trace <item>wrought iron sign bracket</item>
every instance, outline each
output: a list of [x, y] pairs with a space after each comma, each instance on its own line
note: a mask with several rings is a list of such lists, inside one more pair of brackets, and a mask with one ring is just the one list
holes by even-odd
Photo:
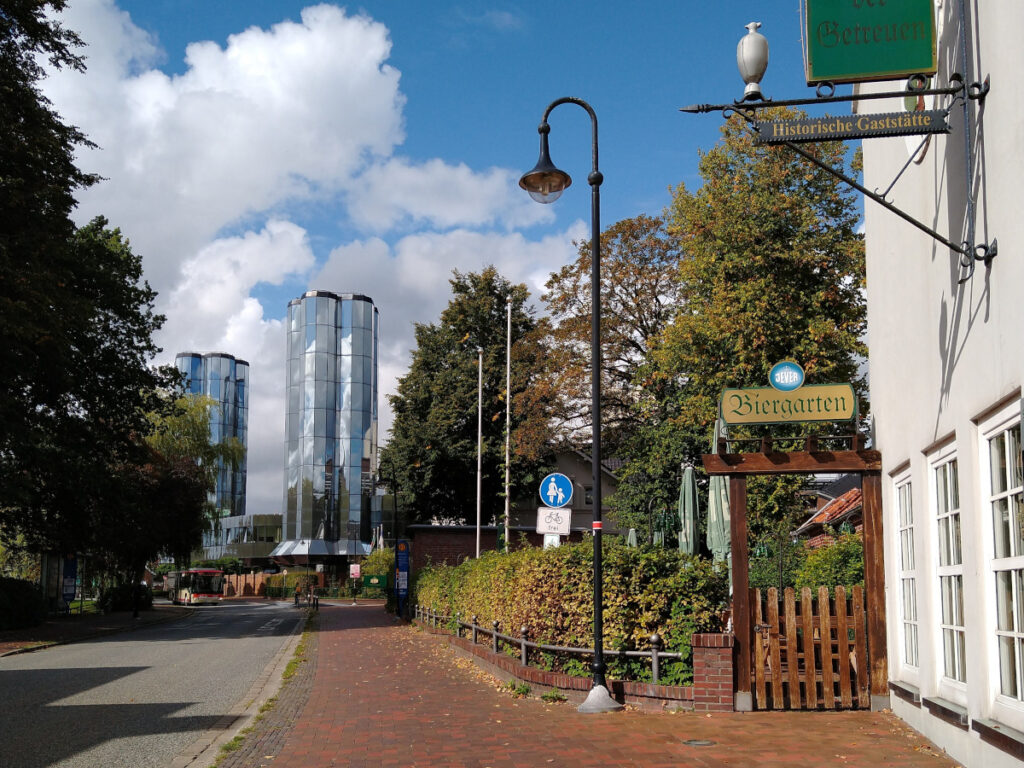
[[[967, 124], [966, 104], [967, 100], [983, 102], [990, 89], [990, 80], [965, 84], [962, 74], [952, 73], [949, 77], [950, 86], [943, 88], [927, 88], [927, 79], [918, 75], [909, 78], [906, 90], [875, 93], [836, 96], [832, 83], [818, 83], [816, 97], [807, 99], [737, 101], [729, 104], [695, 104], [680, 108], [681, 112], [696, 114], [720, 111], [727, 120], [733, 114], [740, 115], [753, 135], [757, 133], [757, 110], [779, 107], [803, 106], [845, 102], [855, 102], [891, 98], [902, 98], [908, 95], [922, 96], [931, 95], [953, 97], [953, 104], [961, 100], [965, 108], [965, 124]], [[960, 244], [955, 243], [886, 200], [884, 196], [868, 189], [855, 180], [816, 157], [793, 141], [786, 140], [774, 142], [786, 147], [806, 160], [830, 174], [898, 216], [960, 256], [960, 266], [968, 273], [958, 281], [962, 283], [972, 277], [977, 262], [981, 261], [988, 267], [998, 252], [998, 243], [994, 237], [990, 243], [977, 244], [973, 242], [975, 214], [973, 196], [968, 193], [968, 238]], [[970, 176], [972, 166], [969, 147], [966, 167]], [[969, 177], [966, 189], [970, 190], [972, 186]]]

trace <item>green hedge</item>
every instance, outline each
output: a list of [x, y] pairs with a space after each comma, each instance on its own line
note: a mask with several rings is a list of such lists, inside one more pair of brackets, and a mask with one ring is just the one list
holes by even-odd
[[[531, 640], [550, 645], [591, 647], [593, 630], [592, 541], [552, 549], [524, 548], [508, 554], [489, 552], [456, 566], [431, 566], [418, 573], [414, 590], [415, 602], [451, 617], [458, 611], [465, 622], [475, 615], [479, 624], [486, 626], [497, 620], [503, 633], [516, 636], [524, 625]], [[603, 555], [604, 631], [606, 649], [649, 650], [649, 638], [655, 631], [663, 638], [663, 650], [682, 653], [682, 661], [662, 663], [660, 683], [685, 684], [692, 681], [691, 635], [696, 632], [721, 631], [720, 617], [728, 598], [727, 570], [704, 559], [661, 549], [643, 550], [606, 542]], [[629, 660], [607, 657], [611, 678], [650, 681], [650, 663], [644, 659]], [[589, 657], [561, 657], [545, 653], [540, 663], [547, 668], [577, 675], [589, 675]]]
[[835, 585], [843, 585], [847, 587], [864, 584], [864, 570], [863, 543], [861, 535], [857, 533], [845, 533], [837, 535], [828, 543], [807, 553], [804, 563], [796, 574], [795, 583], [797, 589], [808, 587], [815, 589], [823, 584], [833, 589]]
[[0, 577], [0, 630], [27, 628], [38, 625], [46, 618], [46, 604], [44, 598], [33, 583], [23, 580], [5, 577]]

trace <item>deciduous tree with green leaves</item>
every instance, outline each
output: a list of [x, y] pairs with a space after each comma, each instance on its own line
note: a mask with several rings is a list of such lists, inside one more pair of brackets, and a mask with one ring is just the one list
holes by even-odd
[[[416, 344], [409, 372], [399, 380], [397, 394], [389, 396], [395, 418], [388, 443], [381, 451], [380, 464], [383, 482], [398, 498], [398, 507], [409, 522], [438, 521], [464, 523], [476, 520], [477, 417], [478, 391], [477, 347], [483, 348], [483, 446], [482, 517], [485, 525], [503, 516], [506, 342], [506, 299], [512, 302], [512, 402], [531, 385], [544, 352], [534, 333], [537, 327], [526, 286], [512, 284], [490, 266], [478, 273], [454, 273], [451, 283], [453, 296], [437, 324], [416, 324]], [[513, 461], [511, 478], [513, 499], [528, 484], [539, 480], [538, 471], [545, 461], [544, 446], [527, 438], [544, 431], [532, 423], [547, 416], [541, 409], [512, 408]]]
[[[678, 491], [675, 479], [682, 461], [699, 465], [699, 455], [709, 449], [721, 391], [728, 387], [767, 386], [770, 367], [781, 360], [795, 360], [803, 366], [809, 383], [851, 382], [863, 405], [865, 383], [859, 367], [865, 355], [864, 251], [856, 195], [830, 174], [797, 158], [784, 147], [757, 146], [740, 118], [732, 118], [723, 125], [721, 142], [700, 158], [701, 187], [694, 191], [677, 186], [668, 214], [668, 228], [678, 239], [685, 256], [679, 263], [679, 307], [638, 380], [644, 391], [639, 406], [641, 426], [630, 445], [631, 462], [615, 501], [626, 514], [640, 515], [642, 501], [654, 495], [671, 500]], [[797, 477], [780, 484], [772, 481], [751, 488], [752, 536], [760, 535], [760, 517], [767, 525], [790, 510]], [[847, 166], [846, 147], [841, 141], [815, 144], [811, 150], [834, 168]], [[799, 115], [777, 109], [765, 119], [793, 118]]]
[[[602, 447], [605, 457], [617, 455], [620, 445], [639, 423], [634, 377], [646, 360], [654, 339], [663, 331], [679, 304], [679, 287], [675, 279], [678, 268], [679, 247], [677, 238], [666, 230], [663, 218], [641, 215], [612, 224], [601, 234], [602, 398]], [[555, 396], [551, 428], [554, 439], [589, 452], [591, 429], [591, 242], [578, 243], [578, 258], [549, 277], [543, 298], [550, 316], [543, 386], [534, 390], [536, 397]]]
[[141, 438], [149, 428], [146, 414], [158, 406], [157, 391], [169, 381], [149, 366], [158, 349], [151, 338], [164, 319], [153, 311], [155, 294], [143, 280], [141, 260], [102, 217], [78, 229], [70, 219], [76, 192], [98, 180], [75, 166], [74, 153], [89, 143], [79, 130], [64, 123], [38, 89], [43, 60], [58, 68], [83, 69], [83, 60], [74, 52], [82, 41], [55, 20], [65, 1], [9, 0], [0, 10], [0, 335], [5, 340], [0, 346], [0, 540], [36, 551], [86, 552], [108, 545], [104, 514], [125, 494], [123, 467], [144, 465], [148, 458]]

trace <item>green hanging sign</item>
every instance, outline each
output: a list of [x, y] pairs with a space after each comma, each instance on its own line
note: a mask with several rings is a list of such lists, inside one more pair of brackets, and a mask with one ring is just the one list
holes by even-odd
[[935, 74], [937, 65], [934, 0], [803, 0], [806, 81], [810, 84], [825, 82], [839, 83], [878, 80], [896, 79], [915, 74]]

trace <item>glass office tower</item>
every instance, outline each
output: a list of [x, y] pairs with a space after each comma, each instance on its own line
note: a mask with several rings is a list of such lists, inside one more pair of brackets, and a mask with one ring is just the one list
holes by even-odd
[[367, 554], [371, 537], [371, 508], [376, 470], [377, 428], [377, 371], [379, 314], [370, 297], [313, 290], [289, 303], [287, 319], [287, 398], [285, 483], [283, 533], [284, 542], [274, 553], [283, 556]]
[[[176, 355], [175, 363], [179, 371], [183, 374], [186, 394], [201, 394], [212, 398], [216, 404], [210, 411], [210, 441], [216, 444], [234, 436], [247, 448], [247, 425], [249, 364], [229, 354], [184, 352]], [[220, 518], [244, 515], [246, 507], [246, 460], [245, 455], [236, 470], [220, 461], [218, 468], [216, 484], [212, 500]]]

